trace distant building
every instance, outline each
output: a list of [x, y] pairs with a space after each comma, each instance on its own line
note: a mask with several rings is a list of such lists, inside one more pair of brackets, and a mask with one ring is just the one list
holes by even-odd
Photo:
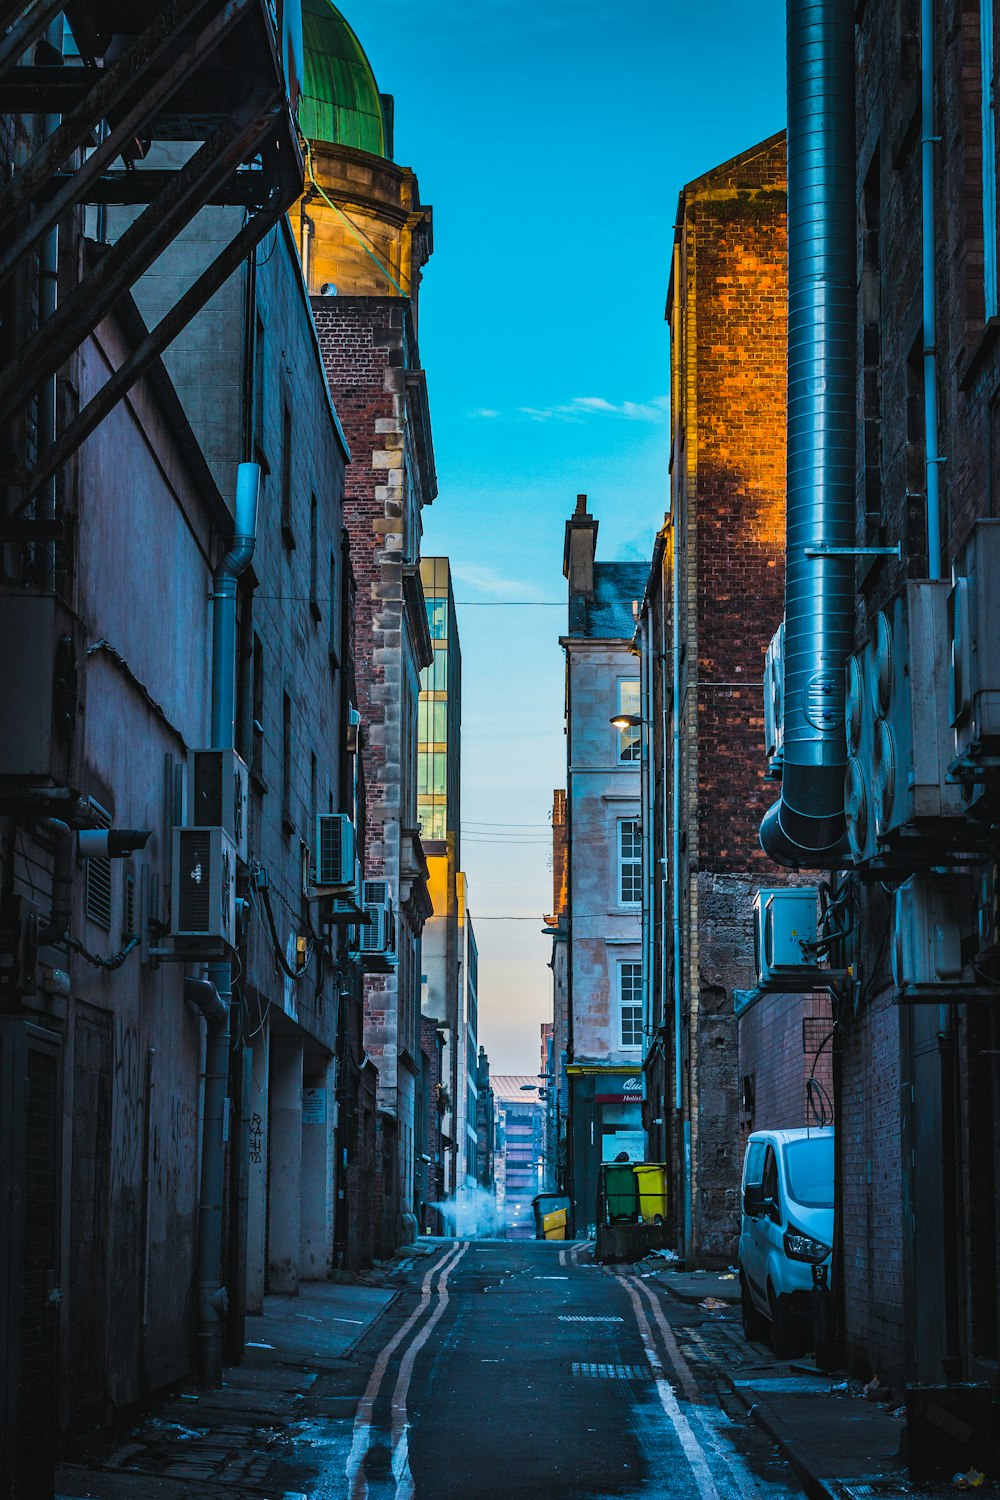
[[545, 1126], [545, 1163], [544, 1188], [551, 1191], [555, 1186], [555, 1174], [557, 1161], [555, 1128], [557, 1117], [554, 1106], [557, 1073], [554, 1046], [554, 1027], [552, 1022], [543, 1022], [540, 1026], [540, 1080], [542, 1084], [541, 1096], [544, 1100]]
[[422, 1077], [418, 1094], [418, 1116], [415, 1186], [418, 1224], [423, 1233], [442, 1233], [443, 1227], [439, 1207], [445, 1196], [441, 1089], [444, 1047], [441, 1032], [433, 1018], [421, 1017], [421, 1034]]
[[476, 1086], [477, 1168], [476, 1175], [480, 1187], [490, 1188], [495, 1186], [495, 1157], [496, 1107], [495, 1096], [491, 1080], [489, 1060], [484, 1047], [480, 1045], [478, 1059]]
[[393, 162], [392, 100], [380, 94], [371, 68], [354, 32], [329, 0], [304, 0], [305, 77], [298, 119], [309, 150], [306, 192], [291, 214], [328, 380], [350, 448], [343, 507], [358, 587], [356, 630], [360, 712], [367, 731], [367, 845], [365, 877], [388, 882], [395, 905], [397, 965], [388, 973], [368, 977], [365, 988], [365, 1049], [377, 1068], [381, 1158], [393, 1161], [378, 1238], [378, 1253], [387, 1255], [403, 1233], [414, 1232], [416, 1091], [421, 1078], [420, 942], [424, 923], [431, 913], [427, 867], [418, 826], [416, 773], [418, 677], [432, 657], [419, 570], [422, 509], [433, 501], [437, 488], [427, 396], [417, 337], [420, 276], [432, 249], [431, 208], [421, 204], [415, 174]]
[[444, 1155], [444, 1195], [453, 1196], [465, 1174], [465, 1103], [462, 1089], [465, 969], [464, 878], [460, 872], [461, 814], [461, 651], [448, 558], [422, 558], [420, 566], [433, 659], [421, 672], [418, 714], [417, 799], [420, 833], [427, 859], [432, 913], [424, 931], [422, 954], [422, 1015], [434, 1018], [442, 1035], [446, 1102], [442, 1119]]
[[505, 1237], [513, 1239], [534, 1238], [532, 1199], [542, 1190], [544, 1179], [544, 1108], [539, 1096], [539, 1080], [530, 1075], [493, 1075], [492, 1082], [496, 1111], [496, 1137], [495, 1160], [497, 1205]]
[[545, 918], [545, 933], [552, 938], [551, 958], [553, 1015], [550, 1072], [547, 1082], [547, 1168], [552, 1188], [563, 1190], [566, 1184], [568, 1093], [567, 1065], [569, 1041], [568, 980], [568, 873], [567, 800], [564, 788], [553, 791], [552, 822], [552, 865], [553, 899], [552, 913]]
[[461, 962], [461, 990], [459, 999], [458, 1056], [456, 1143], [456, 1165], [457, 1191], [474, 1186], [478, 1177], [478, 1153], [479, 1149], [477, 1097], [478, 1089], [478, 949], [468, 904], [468, 882], [465, 874], [459, 874], [458, 879]]
[[[623, 1152], [640, 1161], [646, 1153], [641, 1111], [644, 1003], [642, 948], [642, 839], [640, 769], [642, 722], [639, 663], [631, 649], [635, 606], [643, 595], [649, 563], [596, 563], [597, 525], [582, 494], [566, 527], [563, 571], [568, 583], [568, 630], [560, 640], [566, 655], [567, 797], [567, 1041], [568, 1113], [566, 1187], [572, 1199], [576, 1233], [581, 1236], [595, 1223], [599, 1165]], [[612, 718], [625, 715], [625, 724], [615, 728]]]

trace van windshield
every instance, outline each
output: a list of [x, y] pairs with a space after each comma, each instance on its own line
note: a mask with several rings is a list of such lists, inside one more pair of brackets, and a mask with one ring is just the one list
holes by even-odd
[[805, 1139], [786, 1144], [784, 1152], [789, 1198], [806, 1207], [833, 1207], [833, 1179], [834, 1173], [833, 1138], [828, 1136]]

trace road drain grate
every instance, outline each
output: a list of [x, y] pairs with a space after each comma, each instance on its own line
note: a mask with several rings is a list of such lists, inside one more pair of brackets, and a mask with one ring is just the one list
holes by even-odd
[[854, 1500], [909, 1500], [909, 1497], [926, 1496], [948, 1493], [951, 1487], [914, 1488], [906, 1479], [888, 1478], [871, 1478], [863, 1481], [840, 1482], [838, 1486], [845, 1499]]
[[578, 1323], [608, 1323], [619, 1324], [624, 1322], [624, 1318], [617, 1316], [598, 1316], [576, 1315], [559, 1315], [557, 1320]]
[[570, 1370], [574, 1376], [627, 1381], [651, 1378], [651, 1372], [648, 1366], [598, 1363], [573, 1363]]

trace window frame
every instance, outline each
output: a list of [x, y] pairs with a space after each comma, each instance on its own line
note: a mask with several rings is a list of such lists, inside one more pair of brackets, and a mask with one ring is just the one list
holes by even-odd
[[287, 392], [282, 393], [280, 473], [280, 524], [282, 540], [287, 551], [291, 552], [296, 546], [293, 522], [293, 453], [294, 431], [291, 405]]
[[[619, 959], [617, 966], [618, 1020], [619, 1050], [641, 1053], [643, 1041], [643, 1010], [642, 999], [643, 987], [641, 959]], [[638, 976], [638, 990], [639, 1004], [635, 1003], [634, 992], [630, 990], [630, 997], [626, 1003], [625, 980], [626, 967], [636, 969]], [[625, 1010], [638, 1012], [638, 1023], [634, 1018], [630, 1019], [630, 1034], [638, 1034], [638, 1041], [625, 1041]]]
[[[617, 818], [617, 879], [616, 896], [618, 905], [632, 909], [642, 906], [643, 870], [643, 860], [642, 856], [643, 840], [642, 822], [640, 816], [630, 816]], [[623, 849], [626, 825], [635, 828], [638, 842], [638, 851], [634, 857], [626, 860]], [[638, 895], [632, 898], [625, 898], [625, 871], [637, 872], [638, 882]]]
[[313, 490], [310, 497], [309, 607], [314, 622], [319, 623], [322, 615], [318, 593], [319, 541], [319, 509], [317, 496]]
[[[615, 741], [615, 758], [617, 766], [637, 767], [641, 760], [641, 725], [622, 728], [614, 727]], [[641, 714], [641, 680], [638, 676], [634, 677], [621, 676], [616, 679], [615, 700], [615, 714]], [[635, 688], [635, 706], [625, 706], [623, 690], [626, 686]], [[628, 742], [629, 753], [625, 754], [627, 736], [631, 737]]]

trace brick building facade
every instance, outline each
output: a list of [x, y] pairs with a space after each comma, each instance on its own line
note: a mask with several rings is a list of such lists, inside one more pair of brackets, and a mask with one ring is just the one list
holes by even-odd
[[[933, 35], [921, 38], [919, 6], [868, 2], [858, 11], [856, 93], [858, 267], [857, 390], [860, 441], [857, 457], [856, 538], [859, 546], [900, 543], [902, 556], [858, 560], [857, 643], [907, 581], [934, 576], [928, 541], [923, 352], [925, 337], [921, 259], [922, 134], [933, 136], [936, 336], [942, 532], [940, 575], [947, 580], [976, 521], [997, 516], [996, 393], [1000, 386], [997, 308], [996, 135], [992, 77], [996, 64], [997, 6], [950, 0], [935, 7]], [[858, 900], [858, 992], [844, 1020], [840, 1055], [842, 1273], [840, 1314], [849, 1367], [894, 1382], [996, 1379], [1000, 1295], [997, 1162], [1000, 1157], [1000, 1033], [995, 1006], [977, 999], [976, 988], [998, 972], [986, 937], [977, 934], [976, 879], [953, 887], [964, 952], [976, 963], [937, 1005], [909, 1005], [894, 979], [889, 953], [895, 922], [893, 893], [862, 868], [847, 881]], [[993, 832], [968, 824], [975, 877], [997, 856]], [[921, 125], [921, 50], [932, 58], [935, 118]]]
[[416, 782], [419, 672], [430, 660], [431, 650], [419, 571], [420, 508], [433, 496], [433, 467], [421, 469], [410, 458], [418, 447], [430, 448], [421, 370], [413, 368], [412, 320], [402, 299], [340, 296], [311, 299], [325, 370], [351, 452], [346, 478], [344, 510], [358, 592], [355, 641], [360, 709], [366, 740], [367, 842], [366, 879], [388, 879], [398, 896], [397, 971], [367, 979], [365, 995], [366, 1049], [379, 1070], [379, 1107], [397, 1120], [399, 1129], [401, 1212], [412, 1212], [415, 1085], [419, 1073], [420, 935], [430, 910], [426, 864], [418, 830]]
[[[355, 35], [332, 5], [308, 5], [306, 106], [299, 116], [308, 141], [308, 189], [292, 215], [328, 383], [351, 450], [345, 484], [344, 513], [357, 585], [356, 636], [360, 711], [366, 747], [367, 843], [365, 878], [388, 881], [396, 911], [396, 967], [365, 981], [365, 1048], [379, 1072], [378, 1095], [381, 1136], [396, 1160], [394, 1205], [388, 1203], [380, 1243], [385, 1249], [415, 1228], [415, 1153], [423, 1069], [420, 1035], [421, 932], [432, 910], [417, 817], [418, 675], [433, 657], [419, 571], [422, 508], [434, 501], [436, 483], [425, 377], [418, 358], [417, 317], [420, 274], [432, 250], [432, 210], [421, 203], [415, 174], [392, 161], [391, 99], [382, 97]], [[356, 104], [347, 129], [341, 126], [340, 58], [351, 71]]]
[[[743, 1143], [750, 1129], [807, 1124], [806, 1084], [821, 1037], [807, 1021], [830, 1017], [827, 999], [785, 996], [735, 1014], [734, 997], [754, 983], [753, 894], [775, 878], [758, 844], [757, 829], [774, 791], [760, 771], [764, 730], [759, 694], [766, 648], [783, 615], [786, 228], [784, 136], [778, 134], [686, 185], [679, 198], [668, 306], [672, 355], [672, 510], [657, 543], [635, 640], [643, 654], [644, 712], [651, 726], [646, 760], [648, 867], [646, 938], [649, 1030], [645, 1110], [651, 1158], [671, 1163], [675, 1228], [689, 1263], [732, 1263], [739, 1223], [738, 1186]], [[829, 1048], [815, 1066], [829, 1090]]]

